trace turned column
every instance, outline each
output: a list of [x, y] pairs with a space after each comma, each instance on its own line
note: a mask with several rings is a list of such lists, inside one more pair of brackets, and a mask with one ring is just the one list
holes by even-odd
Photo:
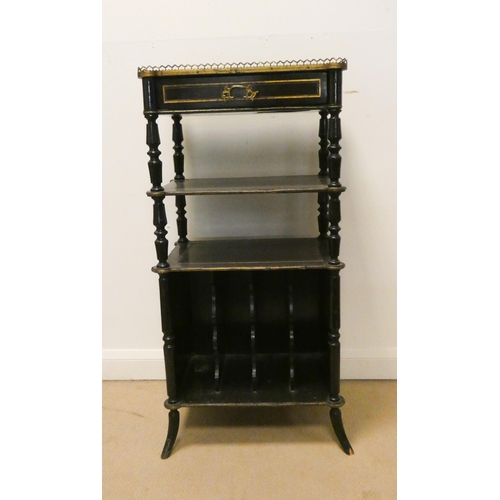
[[161, 153], [158, 148], [160, 141], [157, 121], [158, 113], [145, 112], [145, 116], [147, 120], [147, 136], [146, 141], [149, 147], [148, 155], [151, 157], [148, 163], [152, 187], [148, 194], [153, 200], [153, 223], [156, 228], [154, 233], [156, 236], [155, 244], [158, 262], [156, 267], [160, 269], [169, 267], [167, 260], [168, 256], [168, 245], [166, 225], [167, 225], [167, 220], [164, 202], [165, 194], [162, 185], [162, 163], [159, 157]]
[[176, 404], [178, 399], [177, 390], [175, 364], [175, 337], [172, 326], [171, 319], [170, 285], [169, 281], [171, 273], [161, 273], [159, 277], [160, 294], [161, 322], [164, 346], [163, 346], [166, 375], [167, 392], [168, 396], [167, 404]]
[[159, 158], [161, 154], [159, 149], [160, 139], [157, 121], [158, 117], [154, 85], [153, 79], [143, 79], [144, 115], [147, 121], [146, 142], [149, 148], [148, 153], [150, 158], [148, 164], [151, 182], [152, 186], [148, 194], [153, 200], [153, 222], [156, 228], [155, 233], [156, 237], [155, 244], [158, 261], [156, 269], [159, 273], [160, 303], [162, 328], [164, 345], [164, 354], [167, 378], [167, 388], [169, 396], [169, 402], [175, 402], [177, 396], [174, 359], [175, 341], [171, 323], [170, 304], [169, 275], [167, 271], [169, 265], [167, 261], [168, 255], [168, 244], [166, 227], [167, 221], [164, 203], [165, 193], [162, 184], [162, 163]]
[[167, 260], [168, 256], [168, 248], [167, 231], [165, 228], [167, 224], [167, 220], [164, 203], [165, 194], [162, 185], [162, 162], [159, 158], [161, 154], [159, 149], [160, 139], [157, 121], [158, 117], [154, 87], [152, 79], [144, 79], [143, 84], [144, 106], [144, 115], [147, 121], [146, 138], [146, 142], [149, 148], [148, 154], [150, 158], [148, 164], [150, 179], [152, 186], [148, 194], [153, 200], [153, 223], [156, 228], [155, 233], [156, 237], [155, 244], [158, 262], [156, 268], [161, 269], [169, 267]]
[[338, 270], [330, 271], [329, 282], [329, 293], [330, 301], [329, 314], [328, 337], [330, 373], [330, 401], [337, 402], [340, 400], [339, 394], [340, 388], [340, 274]]
[[168, 458], [172, 451], [178, 432], [180, 418], [178, 409], [180, 406], [177, 385], [175, 354], [175, 337], [171, 320], [171, 285], [170, 281], [172, 276], [169, 272], [165, 272], [159, 275], [161, 318], [161, 323], [164, 343], [163, 347], [166, 378], [166, 384], [168, 399], [164, 402], [164, 406], [169, 410], [167, 438], [161, 456], [162, 460]]
[[[341, 164], [340, 147], [341, 133], [341, 121], [339, 115], [341, 111], [342, 103], [342, 71], [334, 71], [329, 74], [328, 80], [329, 94], [329, 101], [328, 110], [330, 115], [328, 119], [328, 153], [327, 161], [329, 180], [329, 187], [342, 187], [340, 182]], [[329, 199], [329, 233], [328, 237], [329, 245], [329, 263], [335, 265], [341, 264], [338, 258], [340, 249], [340, 228], [339, 223], [341, 218], [340, 207], [339, 192], [331, 192]]]
[[[330, 116], [328, 126], [328, 135], [329, 143], [328, 147], [329, 153], [327, 161], [329, 177], [329, 187], [341, 187], [340, 179], [341, 157], [339, 153], [341, 148], [339, 143], [341, 138], [341, 125], [339, 116], [340, 108], [335, 108], [330, 110]], [[341, 264], [338, 259], [340, 248], [340, 244], [341, 238], [339, 233], [341, 228], [339, 224], [341, 219], [339, 192], [331, 192], [329, 198], [329, 208], [328, 212], [329, 226], [329, 233], [328, 237], [329, 245], [329, 264]]]

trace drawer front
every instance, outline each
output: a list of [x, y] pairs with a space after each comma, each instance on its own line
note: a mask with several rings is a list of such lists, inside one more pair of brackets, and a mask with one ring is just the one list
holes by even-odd
[[162, 78], [158, 86], [158, 104], [160, 109], [168, 111], [197, 112], [204, 111], [245, 110], [301, 108], [312, 108], [326, 103], [326, 86], [327, 80], [325, 72], [305, 73], [296, 72], [283, 74], [241, 75], [217, 75], [209, 77]]

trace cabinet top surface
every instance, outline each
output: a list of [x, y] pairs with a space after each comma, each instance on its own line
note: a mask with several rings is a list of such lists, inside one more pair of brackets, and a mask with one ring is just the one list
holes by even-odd
[[250, 63], [234, 63], [212, 64], [188, 65], [145, 66], [138, 68], [138, 78], [171, 76], [222, 74], [241, 74], [271, 72], [296, 71], [312, 71], [334, 69], [347, 69], [347, 60], [343, 58], [332, 58], [328, 59], [314, 59], [310, 60], [286, 61]]

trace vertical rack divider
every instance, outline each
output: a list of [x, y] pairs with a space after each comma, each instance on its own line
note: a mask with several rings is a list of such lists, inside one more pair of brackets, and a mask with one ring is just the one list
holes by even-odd
[[214, 387], [216, 392], [220, 392], [220, 355], [218, 338], [217, 321], [216, 293], [214, 277], [214, 273], [210, 271], [211, 308], [212, 334], [212, 340], [214, 355]]
[[257, 391], [257, 363], [256, 340], [255, 313], [255, 301], [254, 290], [253, 273], [250, 271], [249, 290], [250, 321], [250, 331], [251, 349], [252, 371], [252, 390], [253, 392]]
[[288, 313], [289, 335], [289, 387], [290, 391], [294, 391], [295, 384], [294, 341], [294, 313], [293, 290], [293, 275], [291, 270], [288, 274]]

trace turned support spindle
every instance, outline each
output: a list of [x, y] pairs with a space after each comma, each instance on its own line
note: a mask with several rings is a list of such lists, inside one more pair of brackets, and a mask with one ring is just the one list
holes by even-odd
[[148, 154], [150, 158], [148, 163], [150, 178], [152, 185], [150, 192], [154, 204], [153, 209], [153, 223], [156, 228], [155, 233], [156, 237], [155, 244], [158, 261], [157, 268], [165, 268], [169, 267], [167, 260], [168, 256], [168, 248], [167, 231], [165, 228], [167, 224], [167, 220], [164, 202], [165, 193], [162, 184], [162, 163], [159, 157], [162, 154], [158, 148], [160, 144], [160, 139], [157, 121], [158, 114], [153, 112], [145, 112], [145, 116], [147, 120], [146, 142], [149, 147]]
[[[339, 115], [341, 108], [334, 108], [330, 110], [330, 117], [328, 123], [328, 135], [329, 143], [328, 147], [329, 153], [327, 161], [330, 187], [341, 187], [340, 179], [341, 157], [339, 153], [341, 147], [339, 143], [341, 136], [341, 127]], [[329, 233], [328, 237], [329, 245], [329, 264], [341, 264], [338, 258], [340, 249], [340, 244], [341, 238], [339, 233], [341, 228], [339, 224], [341, 219], [339, 192], [331, 192], [329, 195], [329, 206], [328, 210], [329, 228]]]
[[[172, 130], [172, 138], [174, 145], [173, 147], [174, 151], [173, 157], [175, 176], [173, 181], [180, 182], [185, 181], [184, 170], [184, 160], [183, 147], [182, 143], [184, 139], [181, 121], [183, 117], [179, 114], [173, 114], [172, 117], [173, 121]], [[181, 195], [175, 196], [175, 202], [177, 209], [177, 226], [179, 238], [178, 243], [188, 243], [187, 233], [186, 202], [186, 197]]]
[[339, 256], [341, 237], [339, 233], [341, 228], [339, 224], [341, 219], [340, 194], [338, 193], [330, 193], [329, 210], [329, 233], [328, 238], [329, 260], [329, 264], [336, 265], [340, 264]]
[[158, 262], [156, 266], [159, 269], [164, 269], [170, 267], [167, 261], [168, 255], [168, 245], [166, 225], [167, 225], [167, 220], [164, 202], [164, 196], [153, 196], [153, 224], [155, 225], [156, 229], [154, 233], [156, 236], [155, 245]]
[[338, 270], [330, 272], [329, 283], [329, 295], [330, 299], [329, 316], [328, 341], [329, 353], [330, 395], [330, 402], [336, 402], [340, 401], [340, 397], [339, 393], [340, 389], [340, 274]]
[[178, 400], [176, 376], [175, 363], [175, 335], [172, 327], [171, 316], [170, 283], [169, 284], [170, 273], [165, 273], [160, 275], [159, 279], [160, 293], [161, 322], [164, 346], [163, 346], [165, 366], [168, 401], [169, 404], [175, 404]]
[[330, 271], [329, 282], [329, 295], [330, 299], [328, 337], [329, 359], [330, 394], [329, 399], [327, 404], [331, 407], [330, 412], [330, 417], [333, 429], [344, 452], [350, 456], [354, 453], [348, 439], [343, 425], [340, 407], [345, 403], [344, 399], [340, 394], [340, 328], [341, 324], [340, 317], [340, 271]]
[[341, 156], [340, 153], [341, 148], [340, 144], [341, 134], [341, 121], [339, 116], [340, 112], [340, 108], [332, 108], [330, 111], [330, 117], [328, 120], [328, 141], [329, 139], [328, 149], [329, 153], [327, 158], [328, 174], [330, 179], [329, 184], [330, 187], [340, 187]]
[[186, 196], [175, 196], [175, 204], [177, 209], [176, 214], [177, 212], [177, 226], [179, 239], [178, 240], [179, 243], [186, 243], [189, 241], [187, 237], [187, 226], [186, 209], [185, 211], [186, 203]]
[[162, 182], [162, 162], [159, 158], [161, 152], [158, 148], [160, 144], [159, 132], [157, 122], [158, 114], [153, 112], [145, 112], [145, 116], [147, 121], [146, 142], [149, 147], [148, 154], [150, 159], [148, 163], [150, 178], [152, 185], [151, 191], [154, 192], [163, 191]]
[[[319, 128], [320, 148], [318, 152], [319, 166], [318, 177], [328, 177], [328, 157], [329, 153], [328, 146], [328, 110], [321, 110], [320, 115]], [[319, 214], [317, 220], [318, 220], [319, 238], [323, 239], [327, 237], [328, 225], [328, 195], [325, 191], [318, 193], [318, 210]]]
[[319, 166], [319, 171], [318, 176], [323, 177], [328, 177], [328, 164], [327, 164], [329, 152], [328, 147], [328, 110], [321, 110], [320, 112], [319, 131], [318, 135], [320, 139], [319, 146], [320, 144], [320, 148], [318, 152]]
[[179, 427], [178, 395], [175, 365], [175, 337], [171, 322], [171, 309], [169, 273], [159, 275], [161, 319], [164, 347], [163, 345], [167, 390], [168, 398], [165, 402], [165, 406], [170, 410], [168, 418], [169, 421], [166, 441], [160, 458], [165, 459], [169, 457], [172, 451], [177, 435]]
[[182, 123], [181, 125], [182, 116], [179, 114], [173, 114], [172, 117], [173, 122], [172, 131], [172, 139], [174, 143], [173, 150], [174, 148], [174, 155], [173, 155], [175, 175], [174, 180], [177, 181], [181, 181], [185, 179], [184, 174], [184, 159], [183, 148], [182, 143], [184, 139], [183, 136]]

